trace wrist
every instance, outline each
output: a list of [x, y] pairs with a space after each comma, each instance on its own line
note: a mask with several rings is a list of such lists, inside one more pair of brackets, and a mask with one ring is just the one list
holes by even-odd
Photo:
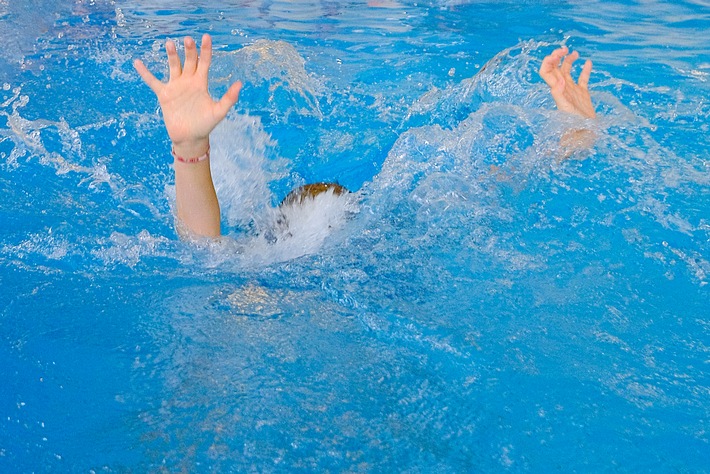
[[210, 146], [208, 137], [203, 139], [178, 142], [173, 142], [173, 147], [172, 149], [174, 156], [182, 158], [187, 161], [195, 160], [206, 155], [208, 153]]
[[208, 147], [207, 151], [202, 155], [194, 157], [190, 157], [182, 156], [177, 153], [174, 148], [171, 150], [175, 163], [193, 164], [202, 162], [206, 162], [210, 157], [210, 148]]

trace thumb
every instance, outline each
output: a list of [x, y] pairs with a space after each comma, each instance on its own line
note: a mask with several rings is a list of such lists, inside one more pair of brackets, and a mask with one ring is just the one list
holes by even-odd
[[232, 107], [237, 103], [242, 86], [242, 82], [238, 81], [232, 84], [228, 90], [223, 96], [216, 104], [216, 114], [223, 118], [224, 118]]

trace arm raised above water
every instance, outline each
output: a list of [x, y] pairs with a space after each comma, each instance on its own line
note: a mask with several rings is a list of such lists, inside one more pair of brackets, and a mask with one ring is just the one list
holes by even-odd
[[191, 37], [184, 38], [185, 60], [182, 65], [174, 42], [168, 40], [166, 47], [169, 69], [169, 79], [167, 83], [159, 81], [140, 60], [134, 60], [134, 66], [143, 80], [157, 96], [162, 110], [164, 123], [173, 146], [177, 210], [178, 218], [194, 235], [217, 238], [220, 234], [220, 210], [211, 175], [209, 159], [209, 134], [226, 115], [238, 100], [241, 82], [234, 83], [219, 101], [213, 100], [208, 91], [208, 75], [212, 54], [212, 43], [209, 35], [203, 35], [200, 57], [195, 42]]

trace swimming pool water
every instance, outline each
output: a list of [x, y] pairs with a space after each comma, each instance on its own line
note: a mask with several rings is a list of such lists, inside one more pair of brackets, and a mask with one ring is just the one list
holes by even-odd
[[[710, 295], [709, 43], [710, 11], [705, 1], [660, 2], [350, 1], [149, 2], [100, 0], [0, 2], [0, 158], [0, 471], [5, 472], [294, 472], [660, 471], [707, 472], [710, 461], [709, 431]], [[238, 106], [212, 137], [214, 173], [228, 239], [220, 245], [180, 241], [174, 227], [169, 146], [154, 96], [131, 68], [133, 57], [164, 73], [164, 39], [210, 32], [216, 48], [210, 86], [218, 96], [237, 78], [246, 82]], [[542, 57], [562, 43], [594, 61], [591, 89], [598, 114], [595, 146], [567, 161], [558, 161], [560, 135], [581, 122], [558, 114], [537, 72]], [[277, 204], [295, 185], [322, 180], [339, 182], [357, 193], [302, 218], [315, 221], [273, 244], [267, 242]]]

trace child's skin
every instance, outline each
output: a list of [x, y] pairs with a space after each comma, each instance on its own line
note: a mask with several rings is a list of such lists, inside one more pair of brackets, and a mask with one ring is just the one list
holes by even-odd
[[[185, 60], [182, 65], [173, 41], [167, 41], [166, 46], [169, 69], [169, 79], [166, 84], [157, 79], [140, 60], [134, 60], [134, 67], [159, 100], [166, 128], [173, 145], [174, 156], [189, 160], [204, 156], [209, 151], [209, 134], [236, 103], [242, 86], [241, 82], [234, 83], [219, 101], [213, 100], [208, 91], [208, 75], [212, 54], [212, 45], [210, 36], [206, 34], [202, 38], [201, 53], [199, 57], [195, 41], [190, 37], [184, 38]], [[220, 210], [210, 171], [209, 154], [205, 160], [191, 163], [176, 158], [174, 162], [177, 212], [178, 219], [196, 236], [215, 238], [220, 236]], [[543, 60], [539, 73], [549, 87], [559, 110], [589, 118], [595, 118], [595, 113], [587, 87], [592, 67], [591, 61], [586, 61], [577, 84], [571, 76], [572, 65], [579, 56], [577, 52], [569, 54], [566, 46], [554, 51]]]
[[580, 57], [576, 51], [569, 54], [568, 47], [562, 47], [555, 50], [543, 60], [539, 73], [550, 88], [552, 96], [559, 110], [565, 112], [579, 115], [586, 118], [596, 118], [595, 112], [588, 89], [588, 84], [592, 68], [592, 62], [588, 59], [584, 65], [577, 84], [571, 76], [571, 69], [574, 62]]
[[[241, 88], [241, 82], [234, 83], [219, 101], [214, 101], [208, 91], [208, 74], [212, 54], [211, 37], [205, 34], [202, 39], [201, 57], [199, 59], [195, 41], [191, 38], [185, 38], [185, 60], [182, 66], [173, 41], [166, 42], [170, 78], [167, 83], [160, 82], [139, 59], [134, 62], [135, 69], [157, 96], [161, 107], [166, 128], [173, 145], [174, 155], [189, 159], [203, 156], [209, 150], [209, 134], [237, 102]], [[209, 159], [195, 163], [184, 163], [176, 159], [174, 163], [178, 219], [196, 236], [220, 237], [220, 211], [211, 176]]]

